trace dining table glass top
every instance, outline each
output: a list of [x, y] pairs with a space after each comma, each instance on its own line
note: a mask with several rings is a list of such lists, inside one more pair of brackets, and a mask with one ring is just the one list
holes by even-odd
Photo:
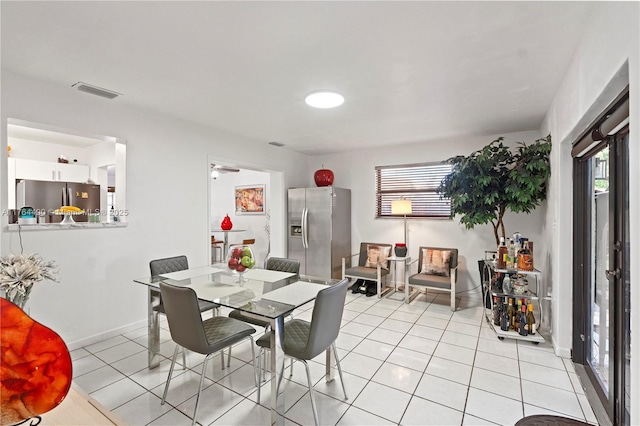
[[159, 282], [192, 288], [199, 299], [215, 303], [225, 307], [239, 310], [268, 319], [273, 319], [286, 315], [295, 309], [315, 299], [319, 290], [335, 284], [340, 280], [300, 275], [291, 273], [255, 268], [246, 272], [242, 280], [238, 280], [238, 276], [228, 269], [225, 264], [213, 264], [213, 265], [164, 274], [158, 276], [135, 279], [135, 282], [159, 289]]

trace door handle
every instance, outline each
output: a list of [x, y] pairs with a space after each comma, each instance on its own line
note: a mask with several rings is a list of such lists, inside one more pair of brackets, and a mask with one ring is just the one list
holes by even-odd
[[620, 269], [618, 268], [617, 268], [613, 270], [606, 270], [606, 272], [607, 278], [610, 280], [619, 277], [620, 273]]
[[304, 248], [308, 248], [308, 233], [307, 229], [308, 225], [307, 220], [308, 213], [308, 209], [304, 207], [301, 220], [302, 230], [302, 238], [303, 246]]

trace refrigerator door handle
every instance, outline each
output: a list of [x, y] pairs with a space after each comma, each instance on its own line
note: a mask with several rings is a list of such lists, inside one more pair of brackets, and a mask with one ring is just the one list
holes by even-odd
[[302, 218], [302, 240], [303, 246], [304, 248], [308, 248], [308, 210], [306, 207], [303, 209]]

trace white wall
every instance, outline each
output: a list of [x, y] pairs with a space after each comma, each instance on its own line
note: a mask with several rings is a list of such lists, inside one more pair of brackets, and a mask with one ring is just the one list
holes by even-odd
[[[467, 155], [491, 142], [496, 136], [481, 137], [412, 144], [392, 147], [378, 147], [333, 155], [312, 158], [308, 176], [311, 185], [313, 185], [313, 172], [323, 166], [332, 170], [335, 176], [334, 186], [352, 189], [352, 252], [356, 253], [361, 241], [388, 243], [402, 242], [403, 236], [403, 219], [375, 219], [375, 166], [409, 164], [413, 163], [441, 161], [456, 155]], [[484, 250], [496, 250], [496, 245], [492, 226], [487, 224], [468, 231], [457, 219], [449, 220], [409, 219], [407, 226], [407, 244], [410, 256], [417, 257], [419, 246], [455, 247], [459, 249], [459, 257], [462, 263], [459, 270], [458, 291], [472, 290], [479, 292], [480, 278], [477, 261], [484, 258]], [[505, 217], [506, 233], [510, 235], [517, 231], [536, 242], [540, 239], [545, 207], [541, 207], [528, 215], [524, 214], [516, 215], [508, 213]], [[505, 143], [509, 145], [516, 141], [532, 142], [540, 137], [539, 132], [522, 132], [513, 134], [497, 135], [505, 137]], [[534, 244], [534, 257], [538, 259], [545, 258], [541, 249], [542, 244]]]
[[[109, 135], [127, 140], [126, 173], [118, 171], [117, 180], [126, 177], [127, 206], [130, 212], [128, 227], [123, 228], [44, 231], [22, 231], [21, 238], [26, 253], [36, 252], [59, 263], [60, 283], [42, 283], [33, 291], [30, 301], [31, 313], [35, 318], [58, 332], [71, 348], [117, 331], [129, 324], [146, 324], [146, 289], [132, 282], [133, 278], [149, 276], [148, 262], [152, 259], [179, 254], [187, 255], [192, 266], [209, 263], [210, 239], [209, 198], [209, 156], [214, 154], [237, 161], [258, 161], [284, 173], [283, 187], [305, 185], [307, 181], [307, 157], [262, 143], [247, 140], [209, 128], [129, 106], [118, 100], [110, 101], [76, 91], [66, 86], [54, 85], [2, 70], [1, 80], [1, 150], [5, 152], [7, 143], [6, 128], [7, 118], [14, 118], [73, 130], [77, 133], [89, 135]], [[19, 234], [6, 230], [7, 216], [1, 216], [0, 249], [2, 255], [20, 250]], [[0, 156], [1, 203], [6, 206], [7, 192], [5, 178], [6, 156]], [[281, 234], [280, 247], [284, 245], [284, 233]], [[238, 144], [249, 149], [237, 150]]]
[[[265, 185], [265, 213], [270, 210], [271, 195], [270, 174], [265, 172], [243, 169], [237, 173], [228, 173], [220, 174], [218, 178], [211, 181], [211, 225], [212, 229], [218, 228], [227, 213], [233, 223], [233, 229], [242, 229], [247, 231], [240, 233], [229, 233], [229, 243], [241, 243], [243, 239], [255, 239], [256, 241], [252, 248], [257, 265], [262, 266], [268, 250], [268, 235], [265, 229], [267, 222], [267, 215], [235, 215], [235, 186]], [[218, 240], [224, 239], [222, 233], [214, 234]]]
[[[640, 26], [640, 2], [600, 2], [595, 4], [593, 14], [584, 26], [585, 32], [573, 61], [566, 74], [546, 117], [542, 133], [550, 132], [554, 137], [554, 146], [552, 154], [552, 175], [545, 232], [551, 244], [549, 251], [552, 264], [550, 270], [553, 284], [554, 337], [553, 342], [557, 353], [568, 357], [572, 343], [572, 272], [570, 260], [572, 256], [572, 160], [570, 154], [570, 146], [576, 139], [620, 91], [628, 81], [630, 93], [630, 157], [629, 172], [631, 264], [631, 282], [636, 290], [640, 281], [640, 264], [636, 261], [640, 252], [640, 120], [640, 46], [638, 30]], [[632, 402], [631, 424], [640, 424], [640, 373], [640, 314], [640, 291], [631, 291], [631, 327], [632, 333], [631, 374], [631, 398]]]

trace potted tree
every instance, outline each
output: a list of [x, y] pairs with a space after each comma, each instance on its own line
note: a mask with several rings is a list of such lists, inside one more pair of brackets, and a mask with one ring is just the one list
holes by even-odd
[[497, 247], [500, 236], [505, 237], [503, 218], [507, 210], [517, 213], [523, 212], [530, 213], [546, 199], [547, 182], [550, 175], [549, 155], [551, 151], [551, 135], [528, 145], [521, 141], [514, 151], [503, 143], [503, 136], [496, 139], [483, 148], [466, 156], [456, 156], [443, 161], [453, 165], [452, 172], [443, 179], [438, 189], [441, 198], [451, 198], [451, 218], [460, 214], [460, 222], [468, 229], [472, 229], [477, 225], [492, 223]]

